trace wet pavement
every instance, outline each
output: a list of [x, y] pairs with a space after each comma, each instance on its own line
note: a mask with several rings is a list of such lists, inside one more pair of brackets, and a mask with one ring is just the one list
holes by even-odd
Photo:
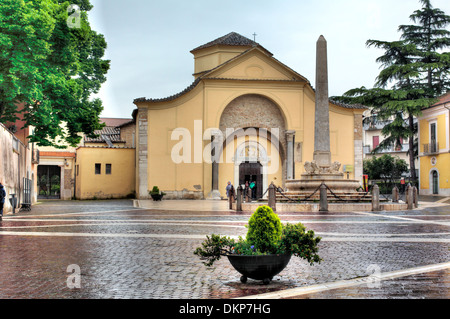
[[300, 222], [323, 238], [319, 246], [319, 254], [324, 261], [319, 265], [310, 266], [307, 262], [294, 257], [286, 268], [266, 287], [261, 282], [250, 280], [244, 285], [239, 280], [240, 276], [224, 257], [211, 269], [206, 268], [193, 252], [210, 233], [235, 237], [244, 236], [250, 213], [239, 213], [227, 210], [225, 202], [193, 201], [170, 201], [153, 204], [149, 202], [139, 208], [134, 207], [131, 200], [107, 201], [46, 201], [33, 206], [32, 212], [21, 212], [14, 215], [6, 215], [0, 223], [0, 298], [7, 299], [203, 299], [256, 298], [349, 299], [358, 298], [409, 299], [424, 298], [445, 299], [449, 298], [450, 250], [450, 206], [444, 202], [422, 201], [419, 209], [399, 212], [278, 213], [283, 222]]

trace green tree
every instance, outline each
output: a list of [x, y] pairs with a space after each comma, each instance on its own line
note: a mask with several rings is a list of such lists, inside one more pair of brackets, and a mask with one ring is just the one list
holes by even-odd
[[408, 43], [416, 46], [417, 50], [417, 61], [420, 72], [422, 76], [418, 78], [418, 84], [421, 84], [429, 97], [435, 97], [446, 93], [450, 85], [450, 75], [449, 71], [450, 67], [450, 56], [448, 52], [438, 52], [450, 47], [450, 32], [446, 28], [450, 23], [450, 16], [446, 15], [442, 10], [433, 7], [430, 0], [422, 0], [423, 8], [414, 12], [410, 18], [416, 25], [401, 25], [398, 30], [402, 32], [402, 39]]
[[[15, 121], [19, 112], [22, 112], [27, 126], [34, 126], [34, 132], [30, 140], [42, 146], [52, 145], [63, 148], [65, 143], [76, 146], [81, 139], [80, 132], [93, 137], [94, 131], [102, 127], [98, 120], [103, 107], [100, 99], [91, 99], [92, 94], [97, 93], [106, 79], [105, 75], [109, 69], [110, 61], [103, 59], [107, 44], [103, 36], [91, 30], [86, 13], [93, 8], [88, 0], [73, 0], [69, 1], [55, 0], [0, 0], [0, 122]], [[18, 110], [17, 105], [22, 102], [26, 104], [23, 110]], [[79, 24], [74, 26], [69, 23], [74, 18]], [[80, 11], [71, 8], [72, 4], [77, 5]], [[62, 124], [67, 128], [65, 131]]]
[[374, 156], [374, 157], [370, 159], [364, 160], [363, 166], [363, 170], [364, 174], [368, 175], [371, 180], [383, 180], [385, 186], [393, 183], [401, 177], [405, 173], [408, 171], [408, 166], [405, 160], [392, 156], [388, 154], [385, 154], [379, 157]]
[[402, 139], [409, 139], [409, 157], [411, 178], [416, 181], [415, 161], [417, 149], [414, 143], [417, 130], [415, 119], [420, 114], [422, 109], [428, 107], [436, 102], [436, 98], [446, 92], [450, 87], [449, 79], [450, 73], [450, 52], [437, 52], [450, 46], [450, 32], [444, 28], [450, 23], [450, 17], [439, 9], [434, 9], [429, 0], [420, 0], [423, 6], [421, 10], [417, 10], [409, 17], [416, 25], [402, 25], [398, 27], [402, 35], [400, 40], [391, 42], [375, 40], [368, 40], [366, 45], [384, 50], [384, 54], [375, 61], [381, 64], [382, 69], [376, 80], [375, 87], [370, 89], [363, 87], [350, 90], [340, 97], [332, 97], [336, 100], [348, 103], [359, 103], [372, 108], [372, 112], [380, 121], [393, 120], [383, 128], [382, 133], [386, 138], [373, 152], [392, 147], [397, 147]]

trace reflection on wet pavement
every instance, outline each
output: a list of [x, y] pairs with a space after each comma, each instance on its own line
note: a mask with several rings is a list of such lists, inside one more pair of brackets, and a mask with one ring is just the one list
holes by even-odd
[[[196, 211], [199, 202], [171, 203], [166, 208], [163, 201], [159, 208], [145, 209], [133, 207], [132, 201], [118, 201], [66, 202], [44, 202], [34, 206], [31, 212], [5, 216], [0, 225], [0, 298], [136, 298], [167, 299], [232, 298], [249, 296], [332, 282], [368, 277], [370, 266], [376, 265], [383, 273], [442, 263], [450, 262], [450, 206], [427, 204], [426, 208], [403, 212], [279, 213], [281, 221], [293, 223], [300, 222], [323, 238], [319, 253], [324, 261], [319, 265], [311, 267], [303, 260], [292, 258], [288, 267], [267, 286], [252, 280], [243, 285], [239, 280], [240, 276], [224, 257], [211, 269], [207, 269], [193, 253], [205, 236], [214, 233], [232, 237], [245, 236], [250, 213], [238, 213], [224, 210], [220, 205], [210, 206], [203, 200]], [[419, 298], [423, 297], [448, 298], [449, 271], [444, 269], [436, 272], [405, 277], [401, 280], [386, 280], [378, 290], [367, 289], [366, 285], [299, 296], [299, 298]], [[79, 265], [81, 272], [81, 289], [67, 288], [67, 266]], [[179, 205], [184, 205], [185, 210], [175, 210]]]

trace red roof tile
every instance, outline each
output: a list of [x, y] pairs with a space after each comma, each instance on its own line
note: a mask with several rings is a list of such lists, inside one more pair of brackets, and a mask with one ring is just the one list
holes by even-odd
[[69, 157], [74, 158], [76, 157], [76, 153], [68, 152], [47, 151], [40, 151], [40, 157]]
[[439, 103], [438, 101], [435, 105], [446, 103], [450, 102], [450, 91], [448, 92], [439, 98]]
[[100, 118], [100, 122], [107, 124], [105, 125], [111, 127], [116, 127], [129, 122], [133, 120], [130, 118]]

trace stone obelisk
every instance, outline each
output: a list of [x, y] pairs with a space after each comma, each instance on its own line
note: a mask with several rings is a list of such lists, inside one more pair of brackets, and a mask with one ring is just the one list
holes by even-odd
[[327, 43], [325, 38], [321, 35], [317, 42], [316, 73], [316, 90], [315, 94], [316, 98], [315, 113], [315, 131], [313, 161], [311, 162], [305, 161], [305, 173], [301, 174], [302, 178], [299, 180], [292, 180], [286, 181], [286, 186], [288, 190], [287, 194], [297, 195], [302, 194], [306, 196], [310, 196], [320, 188], [324, 182], [334, 192], [342, 195], [355, 194], [359, 196], [356, 190], [359, 186], [359, 181], [355, 180], [344, 179], [344, 174], [340, 171], [341, 163], [331, 161], [330, 135], [329, 108], [328, 76]]
[[329, 120], [329, 104], [328, 81], [327, 43], [322, 34], [317, 41], [316, 73], [316, 86], [315, 125], [315, 145], [313, 157], [319, 167], [331, 167], [330, 135]]

